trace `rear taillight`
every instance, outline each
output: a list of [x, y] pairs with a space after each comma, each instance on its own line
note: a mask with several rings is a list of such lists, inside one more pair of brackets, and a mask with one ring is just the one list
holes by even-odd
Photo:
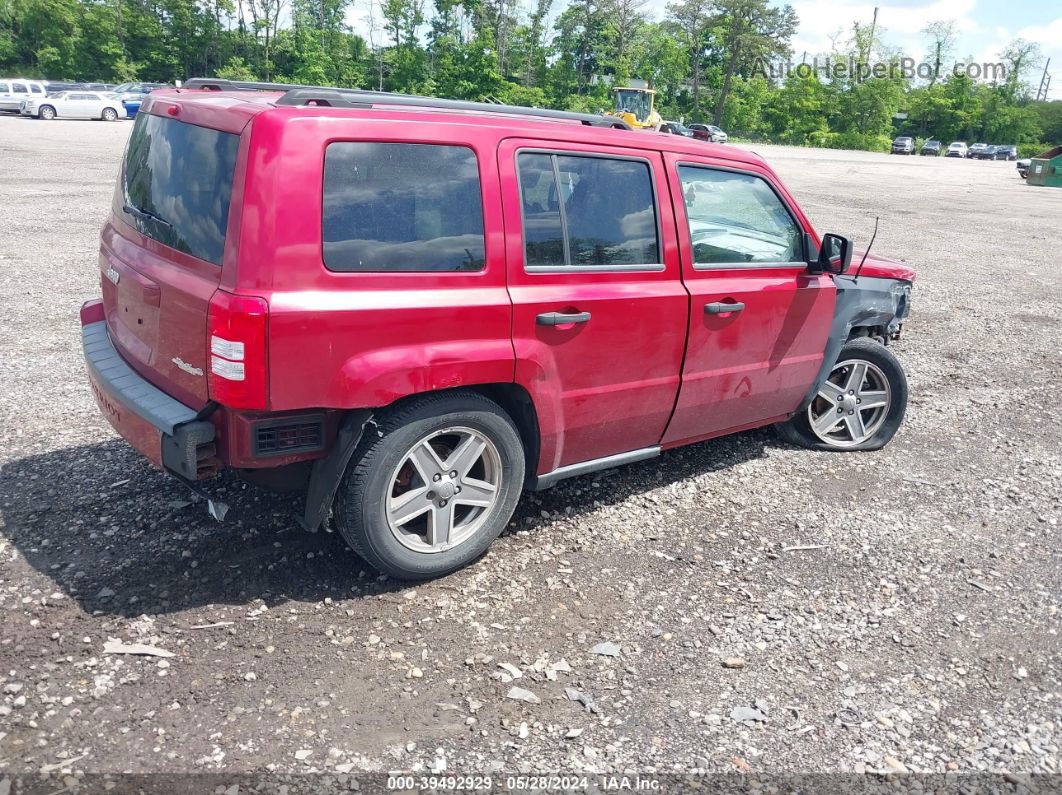
[[210, 301], [208, 318], [209, 358], [209, 392], [212, 400], [230, 408], [267, 409], [267, 354], [266, 339], [268, 304], [262, 298], [234, 295], [218, 290]]

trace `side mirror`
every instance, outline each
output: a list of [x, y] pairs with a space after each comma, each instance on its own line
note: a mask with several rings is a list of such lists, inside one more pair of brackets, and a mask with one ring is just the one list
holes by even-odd
[[846, 272], [850, 267], [852, 256], [852, 250], [850, 240], [842, 236], [831, 234], [827, 234], [823, 236], [818, 255], [817, 268], [822, 272], [841, 274]]

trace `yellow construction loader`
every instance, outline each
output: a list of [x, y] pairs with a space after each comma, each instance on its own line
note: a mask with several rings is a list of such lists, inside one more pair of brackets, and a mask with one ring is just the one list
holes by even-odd
[[622, 119], [635, 129], [644, 129], [659, 130], [663, 118], [656, 111], [654, 106], [656, 93], [653, 89], [627, 87], [627, 88], [613, 88], [614, 100], [614, 109], [608, 114]]

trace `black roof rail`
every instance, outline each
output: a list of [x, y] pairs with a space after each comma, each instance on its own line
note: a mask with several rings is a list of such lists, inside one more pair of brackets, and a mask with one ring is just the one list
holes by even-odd
[[222, 91], [284, 91], [284, 96], [277, 100], [277, 105], [292, 106], [314, 105], [331, 107], [362, 108], [378, 105], [389, 105], [483, 112], [519, 116], [576, 121], [589, 126], [631, 130], [630, 126], [620, 118], [604, 115], [507, 105], [493, 102], [474, 102], [368, 90], [276, 83], [241, 81], [207, 78], [193, 78], [184, 82], [182, 88]]

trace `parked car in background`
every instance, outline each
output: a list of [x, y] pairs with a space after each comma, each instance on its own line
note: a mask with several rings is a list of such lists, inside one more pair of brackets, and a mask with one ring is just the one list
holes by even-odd
[[970, 157], [974, 159], [987, 160], [994, 160], [997, 147], [994, 145], [984, 145], [978, 149], [976, 144], [970, 151]]
[[968, 151], [967, 144], [964, 142], [958, 141], [960, 142], [952, 142], [945, 153], [945, 157], [951, 157], [966, 158]]
[[659, 130], [662, 132], [689, 137], [693, 137], [693, 131], [689, 128], [678, 122], [668, 121], [663, 121]]
[[935, 140], [928, 140], [922, 146], [919, 153], [922, 156], [940, 156], [942, 149], [942, 142]]
[[1021, 178], [1023, 179], [1027, 178], [1031, 165], [1031, 158], [1016, 160], [1016, 168]]
[[99, 268], [99, 296], [81, 307], [83, 349], [93, 395], [113, 428], [158, 467], [207, 495], [199, 483], [228, 467], [303, 491], [302, 527], [316, 531], [329, 514], [348, 543], [381, 572], [410, 580], [440, 576], [475, 561], [506, 527], [523, 490], [546, 488], [565, 478], [658, 456], [663, 450], [754, 427], [777, 425], [786, 440], [816, 450], [878, 450], [900, 429], [908, 397], [903, 367], [889, 349], [909, 311], [914, 270], [873, 254], [851, 274], [853, 248], [846, 237], [819, 234], [767, 163], [754, 153], [615, 128], [613, 117], [351, 90], [261, 84], [197, 79], [180, 90], [152, 92], [134, 124], [99, 244], [84, 255]]
[[46, 89], [44, 83], [40, 81], [17, 78], [2, 78], [0, 82], [0, 111], [19, 112], [22, 101], [26, 99], [38, 99], [46, 96]]
[[977, 158], [989, 148], [989, 145], [985, 143], [975, 143], [968, 148], [967, 157], [970, 158]]
[[85, 88], [86, 86], [81, 83], [71, 82], [45, 81], [45, 89], [47, 95], [53, 95], [65, 91]]
[[999, 145], [995, 147], [993, 159], [996, 160], [1017, 161], [1018, 157], [1018, 151], [1016, 145]]
[[115, 84], [103, 83], [85, 83], [79, 87], [93, 91], [105, 91], [109, 92], [115, 89]]
[[118, 85], [112, 91], [117, 94], [123, 105], [129, 118], [135, 117], [145, 97], [152, 91], [158, 88], [167, 87], [166, 84], [138, 82], [131, 82]]
[[705, 140], [717, 143], [726, 143], [728, 140], [728, 134], [717, 126], [708, 124], [696, 123], [688, 126], [693, 132], [693, 137], [700, 140]]
[[891, 146], [891, 153], [896, 154], [915, 155], [914, 138], [906, 136], [901, 136], [894, 139]]
[[122, 103], [112, 93], [75, 90], [57, 93], [46, 97], [23, 100], [20, 106], [20, 113], [25, 116], [35, 117], [46, 120], [61, 118], [101, 119], [107, 121], [113, 121], [127, 117]]

